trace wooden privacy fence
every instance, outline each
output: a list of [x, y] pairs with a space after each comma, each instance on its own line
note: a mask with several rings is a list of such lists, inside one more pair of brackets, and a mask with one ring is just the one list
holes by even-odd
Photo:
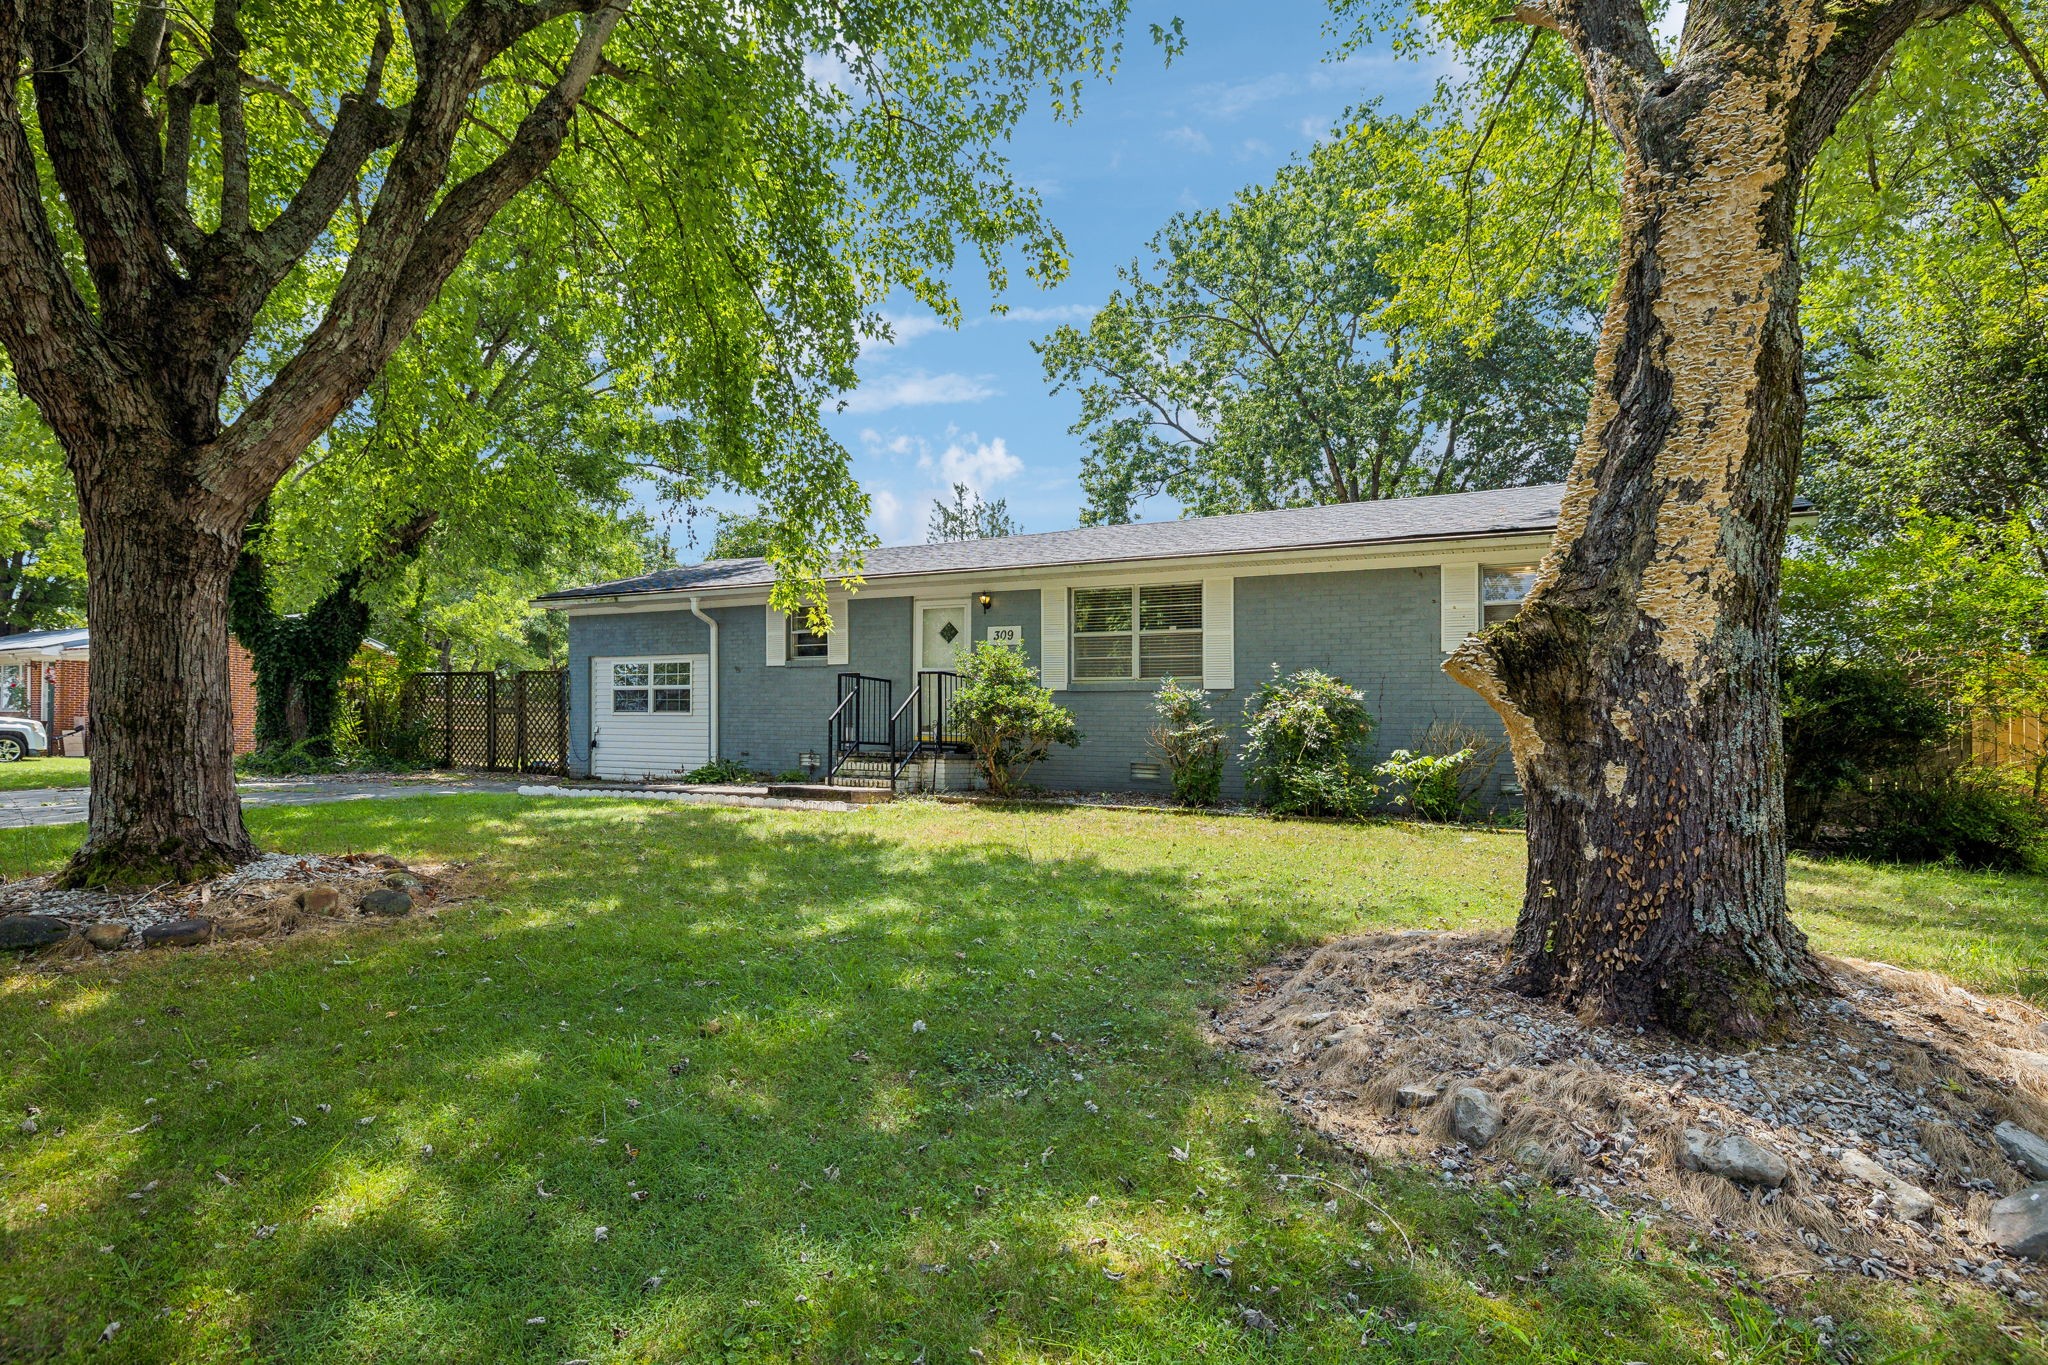
[[423, 758], [439, 766], [527, 772], [561, 773], [567, 769], [567, 675], [561, 671], [534, 670], [503, 677], [491, 672], [419, 672], [408, 676], [403, 692], [406, 722], [420, 738]]
[[2044, 773], [2048, 773], [2048, 715], [1997, 711], [1981, 707], [1967, 717], [1969, 755], [1974, 760], [1989, 766], [2018, 769], [2022, 776], [2038, 785]]

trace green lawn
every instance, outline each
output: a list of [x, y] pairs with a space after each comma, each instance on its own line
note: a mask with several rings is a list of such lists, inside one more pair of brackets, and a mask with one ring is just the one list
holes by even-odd
[[85, 758], [60, 758], [36, 757], [0, 765], [0, 792], [41, 788], [74, 788], [89, 786], [89, 760]]
[[[1278, 946], [1371, 926], [1504, 924], [1519, 894], [1519, 836], [1403, 826], [1356, 828], [1094, 810], [1011, 811], [911, 803], [841, 816], [479, 796], [252, 811], [257, 837], [274, 847], [482, 861], [496, 881], [486, 897], [439, 917], [344, 938], [122, 958], [63, 977], [0, 974], [0, 1360], [617, 1361], [1821, 1361], [1813, 1336], [1737, 1288], [1724, 1254], [1633, 1237], [1562, 1196], [1443, 1189], [1423, 1169], [1362, 1172], [1304, 1132], [1201, 1033], [1202, 1010]], [[1799, 864], [1794, 895], [1824, 946], [1948, 970], [1983, 989], [2044, 989], [2043, 880]], [[1804, 1308], [1849, 1322], [1857, 1359], [2039, 1360], [2039, 1325], [2001, 1336], [1985, 1299], [1814, 1279]], [[52, 866], [78, 833], [0, 831], [0, 871]], [[1281, 1175], [1337, 1179], [1379, 1207], [1319, 1185]], [[14, 1129], [28, 1105], [40, 1108], [35, 1137]]]

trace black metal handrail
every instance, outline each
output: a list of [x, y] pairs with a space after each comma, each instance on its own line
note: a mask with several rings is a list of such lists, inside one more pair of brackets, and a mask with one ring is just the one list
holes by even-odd
[[839, 700], [828, 720], [826, 783], [830, 786], [843, 759], [853, 753], [872, 752], [895, 754], [893, 681], [849, 671], [838, 675]]
[[[898, 734], [898, 759], [892, 777], [898, 779], [926, 751], [937, 753], [966, 746], [952, 715], [953, 701], [959, 685], [959, 674], [943, 670], [922, 670], [916, 674], [910, 696], [897, 711], [892, 727]], [[907, 711], [911, 722], [907, 736], [903, 733], [902, 722]]]

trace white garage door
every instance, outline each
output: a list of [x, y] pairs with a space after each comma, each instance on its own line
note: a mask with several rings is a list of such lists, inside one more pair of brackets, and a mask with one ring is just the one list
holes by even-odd
[[709, 701], [707, 655], [666, 655], [662, 656], [600, 657], [592, 659], [591, 772], [596, 777], [625, 780], [680, 774], [710, 762]]

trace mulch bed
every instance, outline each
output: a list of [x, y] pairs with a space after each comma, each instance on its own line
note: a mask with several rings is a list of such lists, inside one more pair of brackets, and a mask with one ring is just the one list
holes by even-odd
[[424, 912], [452, 899], [465, 883], [460, 865], [407, 866], [386, 855], [321, 856], [268, 853], [228, 874], [198, 883], [167, 884], [138, 891], [70, 890], [55, 888], [45, 875], [0, 884], [0, 947], [32, 954], [29, 962], [58, 963], [107, 952], [189, 946], [218, 941], [257, 940], [385, 922]]
[[[1371, 1158], [1428, 1161], [1449, 1184], [1550, 1182], [1617, 1218], [1665, 1226], [1667, 1234], [1726, 1244], [1770, 1282], [1834, 1272], [1886, 1279], [1971, 1282], [2000, 1292], [2031, 1317], [2048, 1294], [2048, 1264], [2005, 1252], [1985, 1230], [1990, 1206], [2048, 1173], [2028, 1173], [1992, 1137], [2000, 1123], [2048, 1134], [2048, 1019], [2022, 1001], [1978, 996], [1939, 977], [1856, 960], [1828, 959], [1841, 994], [1802, 1006], [1803, 1037], [1734, 1054], [1690, 1046], [1670, 1037], [1587, 1026], [1570, 1014], [1497, 985], [1505, 940], [1496, 934], [1414, 932], [1357, 937], [1291, 953], [1245, 980], [1213, 1028], [1306, 1123], [1337, 1144]], [[1688, 1130], [1718, 1143], [1737, 1135], [1780, 1155], [1790, 1167], [1781, 1187], [1768, 1189], [1680, 1165]], [[1478, 1087], [1498, 1105], [1498, 1134], [1476, 1147], [1453, 1134], [1452, 1099], [1459, 1087]]]

